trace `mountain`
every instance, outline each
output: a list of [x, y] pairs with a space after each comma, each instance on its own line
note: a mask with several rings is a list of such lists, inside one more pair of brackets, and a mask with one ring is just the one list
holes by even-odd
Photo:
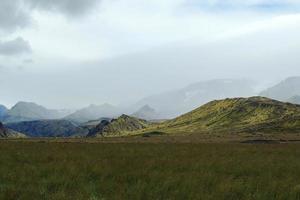
[[158, 113], [155, 111], [156, 110], [152, 108], [148, 105], [144, 105], [146, 106], [141, 107], [139, 110], [132, 114], [131, 115], [131, 116], [142, 119], [149, 120], [153, 120], [158, 119], [160, 118]]
[[96, 120], [104, 117], [107, 118], [113, 118], [119, 116], [121, 113], [119, 109], [109, 104], [105, 104], [101, 105], [90, 105], [90, 106], [77, 111], [76, 112], [65, 117], [65, 119], [80, 123], [89, 122], [87, 121]]
[[122, 136], [127, 134], [128, 133], [146, 128], [149, 126], [149, 123], [145, 120], [140, 119], [126, 115], [122, 114], [119, 118], [111, 120], [112, 121], [104, 120], [102, 122], [89, 132], [88, 137], [97, 137], [106, 136], [110, 137], [115, 136]]
[[255, 134], [260, 133], [300, 133], [300, 105], [285, 103], [262, 97], [253, 97], [249, 98], [236, 98], [221, 100], [216, 100], [208, 103], [188, 113], [171, 120], [162, 123], [157, 126], [149, 128], [148, 131], [156, 131], [173, 134], [207, 133], [220, 133], [224, 134], [229, 133], [251, 133]]
[[64, 117], [69, 112], [62, 110], [54, 110], [48, 109], [35, 103], [29, 102], [18, 102], [17, 104], [13, 106], [10, 110], [8, 110], [5, 117], [3, 118], [6, 123], [23, 121], [27, 121], [45, 119], [58, 119]]
[[83, 123], [80, 124], [80, 127], [90, 130], [94, 128], [98, 125], [103, 121], [110, 121], [113, 119], [111, 118], [101, 118], [97, 120], [93, 120]]
[[181, 89], [159, 94], [145, 98], [136, 103], [136, 107], [140, 107], [144, 105], [148, 105], [159, 112], [161, 118], [172, 118], [196, 108], [208, 102], [216, 99], [220, 99], [232, 97], [246, 97], [254, 95], [254, 90], [252, 86], [252, 82], [245, 80], [221, 79], [216, 79], [218, 80], [213, 80], [195, 83]]
[[287, 101], [287, 102], [295, 104], [300, 104], [300, 95], [297, 95], [293, 96], [285, 101]]
[[272, 87], [269, 88], [265, 90], [260, 93], [260, 96], [262, 96], [274, 99], [281, 101], [285, 101], [294, 96], [300, 95], [300, 77], [290, 77]]
[[5, 128], [3, 124], [0, 121], [0, 138], [23, 138], [27, 137], [25, 135], [18, 132], [14, 131], [10, 129]]
[[62, 137], [81, 136], [85, 136], [88, 132], [88, 130], [80, 127], [77, 125], [69, 121], [65, 120], [38, 120], [36, 121], [26, 121], [15, 123], [10, 123], [6, 124], [7, 127], [16, 131], [22, 132], [28, 136], [33, 137]]
[[4, 117], [6, 114], [8, 110], [5, 106], [1, 105], [0, 106], [0, 118], [1, 120], [3, 116]]

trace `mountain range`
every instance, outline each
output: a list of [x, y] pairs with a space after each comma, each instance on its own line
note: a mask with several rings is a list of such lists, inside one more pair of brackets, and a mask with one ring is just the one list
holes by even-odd
[[18, 103], [14, 105], [11, 109], [7, 110], [6, 109], [3, 115], [2, 114], [0, 120], [6, 123], [16, 122], [23, 121], [42, 120], [47, 119], [58, 119], [63, 117], [70, 113], [70, 111], [64, 110], [60, 110], [48, 109], [42, 106], [35, 103], [29, 102], [18, 102]]
[[[221, 120], [229, 120], [228, 124], [232, 125], [246, 116], [232, 115], [241, 112], [248, 112], [247, 117], [255, 118], [259, 119], [261, 123], [265, 123], [269, 122], [281, 124], [287, 115], [282, 111], [287, 111], [296, 117], [299, 110], [295, 110], [296, 105], [283, 103], [288, 102], [295, 104], [300, 104], [300, 77], [291, 77], [261, 92], [259, 97], [245, 98], [255, 93], [252, 82], [243, 80], [222, 79], [199, 82], [180, 89], [147, 97], [130, 106], [126, 107], [114, 106], [109, 104], [93, 105], [80, 109], [72, 113], [66, 110], [58, 110], [48, 109], [35, 103], [25, 102], [19, 102], [10, 109], [0, 105], [0, 120], [4, 123], [6, 127], [25, 134], [31, 137], [59, 137], [82, 136], [88, 135], [92, 137], [96, 135], [106, 136], [119, 135], [124, 131], [128, 133], [135, 127], [140, 127], [133, 131], [142, 129], [152, 127], [151, 123], [146, 121], [157, 122], [164, 132], [180, 132], [181, 128], [185, 132], [192, 132], [195, 130], [203, 132], [215, 131], [219, 129], [224, 132], [227, 131], [224, 127], [220, 127], [217, 123], [226, 123]], [[198, 122], [202, 125], [206, 125], [199, 129], [198, 125], [185, 126], [184, 123], [193, 124], [193, 120], [200, 114], [191, 114], [190, 111], [196, 109], [205, 117]], [[242, 131], [250, 130], [259, 125], [252, 122], [249, 118], [243, 124], [248, 123], [249, 127], [239, 125]], [[213, 124], [218, 126], [207, 125], [211, 121], [210, 116], [214, 116], [216, 120]], [[229, 130], [233, 132], [238, 132], [237, 127], [233, 126]], [[214, 108], [210, 108], [213, 102], [219, 102]], [[256, 129], [266, 131], [266, 127], [263, 126]], [[297, 124], [297, 120], [288, 116], [289, 119]], [[178, 121], [183, 122], [182, 127], [178, 128]], [[229, 106], [220, 111], [223, 104]], [[263, 110], [257, 110], [264, 106], [269, 109]], [[177, 118], [159, 123], [164, 119], [171, 119], [177, 117]], [[278, 130], [284, 129], [287, 127], [278, 127]], [[211, 114], [205, 114], [207, 109]], [[225, 110], [232, 112], [226, 114]], [[237, 121], [231, 121], [228, 119], [234, 119]], [[269, 119], [261, 118], [268, 116]], [[217, 112], [213, 112], [216, 107]], [[219, 114], [224, 116], [219, 118]], [[182, 116], [179, 120], [177, 116]], [[229, 97], [233, 99], [224, 99]], [[292, 130], [298, 130], [293, 127]], [[257, 114], [255, 116], [252, 111]], [[279, 116], [283, 116], [282, 120]]]
[[14, 123], [10, 123], [6, 124], [7, 127], [14, 130], [22, 133], [30, 137], [67, 137], [84, 136], [88, 134], [88, 129], [83, 128], [72, 122], [65, 120], [39, 120], [35, 121], [26, 121]]
[[103, 104], [101, 105], [91, 105], [87, 107], [81, 109], [65, 117], [64, 119], [72, 121], [79, 123], [82, 123], [87, 122], [92, 120], [96, 120], [104, 117], [107, 118], [113, 118], [118, 116], [122, 114], [122, 113], [121, 109], [112, 105], [108, 104]]

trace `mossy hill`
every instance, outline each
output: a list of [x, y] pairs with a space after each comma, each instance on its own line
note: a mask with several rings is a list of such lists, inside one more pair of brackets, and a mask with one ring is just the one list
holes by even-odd
[[88, 137], [92, 137], [107, 136], [107, 137], [120, 136], [126, 135], [135, 131], [143, 129], [149, 127], [150, 123], [145, 120], [144, 120], [126, 115], [122, 114], [119, 118], [111, 120], [111, 121], [104, 120], [97, 126], [93, 130], [92, 129], [88, 135]]
[[212, 101], [188, 113], [171, 120], [162, 123], [157, 125], [154, 125], [143, 132], [152, 131], [158, 131], [171, 134], [211, 133], [261, 133], [300, 133], [300, 105], [290, 104], [292, 103], [286, 103], [262, 97], [253, 97], [249, 98], [236, 98]]

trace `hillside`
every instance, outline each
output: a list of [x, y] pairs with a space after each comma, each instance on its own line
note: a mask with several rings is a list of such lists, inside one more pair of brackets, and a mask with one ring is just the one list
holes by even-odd
[[300, 132], [300, 105], [285, 103], [270, 99], [261, 97], [252, 97], [250, 98], [237, 98], [212, 101], [188, 113], [174, 119], [165, 122], [155, 126], [153, 126], [147, 131], [159, 131], [167, 133], [179, 134], [200, 133], [239, 133], [244, 132], [256, 134], [261, 132], [266, 133], [272, 132], [291, 133]]
[[106, 136], [110, 137], [115, 136], [122, 136], [127, 134], [127, 133], [143, 129], [148, 127], [150, 125], [147, 121], [133, 117], [128, 116], [123, 114], [119, 118], [111, 120], [112, 121], [104, 120], [102, 122], [89, 132], [88, 137], [95, 137]]
[[88, 132], [88, 130], [80, 127], [73, 123], [69, 121], [65, 120], [38, 120], [36, 121], [29, 121], [14, 123], [10, 123], [6, 125], [7, 127], [16, 131], [21, 132], [25, 134], [30, 137], [66, 137], [81, 136], [85, 136]]
[[266, 97], [282, 101], [286, 101], [291, 98], [295, 96], [300, 95], [300, 77], [290, 77], [282, 81], [274, 86], [269, 88], [264, 91], [261, 92], [260, 95]]
[[116, 117], [121, 114], [120, 113], [119, 109], [109, 104], [105, 104], [101, 105], [91, 105], [85, 108], [79, 110], [65, 117], [65, 119], [79, 123], [84, 123], [92, 120], [96, 120], [100, 118], [111, 118]]
[[247, 80], [231, 79], [218, 79], [212, 80], [199, 82], [189, 85], [181, 89], [171, 91], [147, 97], [143, 99], [136, 103], [136, 107], [141, 107], [145, 105], [148, 105], [160, 113], [160, 118], [164, 119], [168, 119], [173, 118], [190, 111], [210, 101], [217, 99], [221, 99], [233, 97], [248, 97], [254, 95], [253, 83]]
[[0, 121], [0, 138], [25, 138], [26, 136], [24, 134], [14, 131], [10, 129], [7, 129]]

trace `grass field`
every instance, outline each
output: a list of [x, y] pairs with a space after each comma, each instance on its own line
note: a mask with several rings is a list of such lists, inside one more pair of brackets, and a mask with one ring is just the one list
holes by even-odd
[[11, 141], [1, 140], [0, 145], [0, 199], [24, 200], [41, 199], [81, 199], [85, 200], [108, 199], [202, 199], [206, 200], [213, 199], [267, 199], [300, 199], [300, 144], [249, 144], [227, 143], [112, 143], [71, 143], [39, 141]]

